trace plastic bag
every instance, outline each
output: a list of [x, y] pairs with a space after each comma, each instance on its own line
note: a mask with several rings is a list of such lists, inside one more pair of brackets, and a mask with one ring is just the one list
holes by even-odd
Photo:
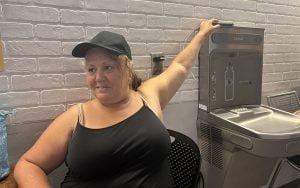
[[1, 110], [0, 113], [0, 180], [4, 179], [7, 175], [8, 176], [10, 170], [8, 158], [7, 143], [7, 131], [5, 121], [7, 115], [12, 114], [14, 113], [12, 112]]

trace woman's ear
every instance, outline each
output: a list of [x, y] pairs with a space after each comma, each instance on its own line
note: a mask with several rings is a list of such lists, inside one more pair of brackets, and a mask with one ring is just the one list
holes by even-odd
[[128, 74], [129, 72], [128, 80], [129, 86], [132, 90], [133, 76], [132, 71], [131, 73], [129, 70]]

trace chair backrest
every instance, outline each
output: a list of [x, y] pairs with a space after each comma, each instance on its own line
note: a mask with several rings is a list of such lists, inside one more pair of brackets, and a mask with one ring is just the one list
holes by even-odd
[[200, 151], [196, 143], [192, 139], [185, 135], [181, 133], [172, 130], [168, 130], [169, 134], [170, 134], [172, 143], [171, 144], [171, 149], [168, 158], [171, 167], [171, 171], [173, 179], [173, 184], [174, 188], [193, 188], [197, 186], [199, 181], [200, 176], [200, 172], [201, 158]]
[[274, 107], [278, 109], [292, 113], [293, 113], [300, 109], [300, 102], [296, 91], [292, 91], [288, 92], [274, 95], [267, 96], [268, 104], [269, 106]]

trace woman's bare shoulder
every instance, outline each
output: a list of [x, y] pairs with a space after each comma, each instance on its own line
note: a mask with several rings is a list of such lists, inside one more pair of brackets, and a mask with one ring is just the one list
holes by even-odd
[[55, 124], [57, 126], [62, 126], [67, 127], [71, 129], [74, 129], [76, 125], [78, 120], [79, 108], [80, 104], [73, 104], [72, 106], [68, 107], [68, 109], [58, 116], [52, 123], [53, 124]]

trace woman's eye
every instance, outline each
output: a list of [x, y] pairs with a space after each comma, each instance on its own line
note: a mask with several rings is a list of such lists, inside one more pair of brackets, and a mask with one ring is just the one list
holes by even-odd
[[111, 65], [105, 65], [105, 66], [97, 68], [98, 67], [86, 67], [86, 69], [87, 73], [92, 74], [98, 73], [96, 72], [99, 71], [110, 73], [115, 69], [115, 67]]
[[95, 68], [89, 68], [86, 70], [90, 73], [92, 73], [96, 72], [96, 69]]
[[114, 67], [112, 66], [105, 66], [104, 69], [106, 71], [112, 71]]

